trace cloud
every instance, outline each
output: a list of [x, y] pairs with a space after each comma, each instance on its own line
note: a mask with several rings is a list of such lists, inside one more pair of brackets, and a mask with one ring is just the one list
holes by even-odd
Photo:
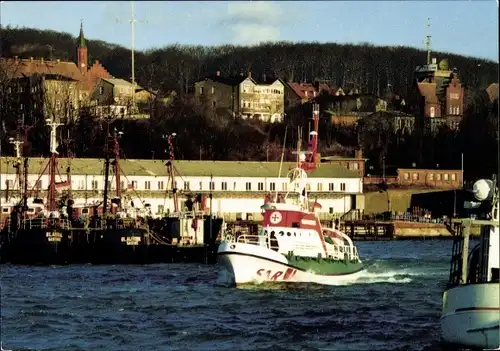
[[232, 43], [243, 45], [257, 44], [264, 41], [275, 41], [280, 39], [280, 28], [278, 24], [283, 13], [279, 4], [267, 1], [251, 1], [247, 2], [229, 2], [227, 5], [227, 15], [220, 21], [220, 25], [224, 28]]

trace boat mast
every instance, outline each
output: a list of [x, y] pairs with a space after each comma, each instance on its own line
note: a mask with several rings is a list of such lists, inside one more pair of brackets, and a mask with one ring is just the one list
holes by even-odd
[[23, 187], [22, 183], [23, 183], [22, 171], [21, 166], [22, 150], [21, 146], [23, 143], [23, 141], [19, 140], [19, 134], [16, 134], [16, 139], [12, 138], [9, 138], [9, 144], [13, 144], [16, 157], [16, 160], [13, 166], [16, 170], [16, 176], [19, 186], [19, 191], [21, 195], [22, 193]]
[[104, 216], [107, 212], [107, 207], [108, 195], [109, 185], [108, 187], [109, 177], [110, 160], [109, 153], [109, 136], [110, 138], [109, 129], [109, 121], [107, 121], [106, 126], [105, 148], [104, 152], [105, 160], [104, 184], [103, 208], [103, 214]]
[[57, 166], [57, 154], [58, 156], [57, 147], [58, 147], [56, 131], [58, 126], [63, 125], [60, 123], [52, 122], [51, 118], [46, 120], [47, 125], [50, 129], [50, 149], [51, 155], [49, 163], [49, 177], [48, 206], [48, 210], [51, 212], [55, 211], [57, 207], [56, 200], [56, 186], [55, 182]]
[[172, 133], [167, 136], [167, 140], [169, 148], [169, 159], [166, 163], [167, 168], [171, 179], [171, 190], [173, 195], [174, 207], [174, 212], [177, 213], [179, 212], [178, 200], [177, 195], [177, 190], [175, 182], [175, 172], [173, 164], [174, 158], [174, 152], [173, 139], [176, 135], [176, 133]]
[[308, 145], [308, 155], [305, 161], [301, 163], [301, 168], [305, 170], [303, 171], [310, 172], [314, 171], [317, 167], [317, 156], [318, 140], [319, 118], [319, 104], [313, 104], [313, 119], [314, 131], [310, 132]]
[[120, 204], [117, 204], [119, 210], [121, 207], [121, 185], [120, 174], [121, 176], [119, 162], [120, 158], [120, 154], [119, 137], [124, 133], [120, 132], [117, 132], [116, 128], [114, 129], [113, 140], [114, 145], [113, 148], [114, 159], [113, 166], [113, 171], [115, 176], [116, 192], [116, 197], [120, 200]]

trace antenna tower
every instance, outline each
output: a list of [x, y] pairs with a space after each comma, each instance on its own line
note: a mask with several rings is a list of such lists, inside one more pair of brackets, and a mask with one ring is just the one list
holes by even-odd
[[135, 23], [147, 23], [147, 21], [145, 20], [136, 19], [134, 16], [134, 1], [130, 1], [131, 7], [131, 18], [127, 20], [123, 21], [118, 17], [116, 21], [119, 23], [128, 22], [131, 26], [131, 76], [132, 84], [134, 88], [134, 92], [132, 95], [132, 108], [135, 109], [135, 85], [136, 87], [135, 78]]
[[426, 42], [427, 60], [427, 64], [428, 66], [431, 62], [431, 31], [430, 18], [428, 18], [427, 21], [427, 31]]

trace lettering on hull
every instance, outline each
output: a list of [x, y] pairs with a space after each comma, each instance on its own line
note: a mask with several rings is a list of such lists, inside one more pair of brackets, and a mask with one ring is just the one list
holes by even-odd
[[295, 275], [296, 274], [296, 270], [291, 268], [288, 268], [285, 272], [281, 271], [265, 270], [267, 269], [262, 268], [255, 271], [258, 276], [266, 278], [271, 281], [275, 281], [279, 279], [278, 278], [282, 277], [282, 278], [278, 280], [286, 281], [291, 280]]

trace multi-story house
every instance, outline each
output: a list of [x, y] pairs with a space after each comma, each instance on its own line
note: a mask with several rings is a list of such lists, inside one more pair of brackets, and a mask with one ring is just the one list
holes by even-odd
[[332, 124], [336, 125], [351, 126], [355, 126], [360, 119], [366, 116], [379, 111], [385, 111], [387, 107], [386, 101], [372, 94], [364, 93], [350, 93], [347, 95], [321, 95], [313, 100], [320, 105], [320, 109], [324, 115], [328, 116]]
[[247, 119], [257, 119], [268, 122], [275, 122], [282, 121], [284, 116], [284, 83], [279, 79], [264, 79], [259, 82], [252, 78], [251, 73], [247, 76], [243, 76], [231, 78], [222, 77], [219, 72], [214, 76], [210, 76], [202, 80], [195, 83], [195, 96], [197, 100], [207, 104], [217, 111], [230, 113], [235, 117]]
[[82, 26], [81, 28], [77, 48], [77, 62], [66, 62], [58, 59], [54, 60], [35, 59], [31, 56], [28, 60], [16, 57], [12, 58], [0, 58], [0, 78], [2, 82], [2, 89], [6, 89], [3, 95], [6, 101], [2, 104], [2, 108], [7, 109], [11, 112], [2, 114], [32, 124], [41, 118], [49, 118], [58, 120], [63, 122], [68, 121], [75, 116], [74, 112], [88, 96], [90, 92], [100, 78], [113, 78], [97, 60], [90, 68], [88, 64], [88, 54]]
[[134, 106], [141, 105], [141, 106], [149, 104], [155, 95], [140, 87], [122, 79], [112, 78], [102, 78], [97, 83], [89, 98], [91, 105], [95, 110], [96, 115], [101, 116], [105, 115], [107, 116], [122, 117], [134, 115], [138, 115], [138, 111], [134, 111]]
[[[153, 216], [159, 216], [175, 209], [172, 191], [174, 187], [179, 200], [178, 206], [183, 209], [187, 199], [200, 195], [213, 199], [205, 204], [214, 213], [219, 213], [227, 219], [261, 219], [261, 209], [266, 195], [279, 193], [284, 194], [290, 190], [286, 172], [294, 163], [267, 162], [197, 161], [175, 161], [176, 170], [183, 177], [176, 177], [173, 183], [163, 162], [159, 160], [120, 160], [121, 175], [122, 203], [127, 210], [150, 210]], [[320, 218], [330, 220], [352, 210], [364, 210], [363, 175], [334, 163], [321, 163], [315, 171], [308, 174], [308, 191], [311, 199], [316, 199], [321, 206]], [[91, 206], [102, 202], [104, 187], [104, 161], [97, 159], [77, 159], [71, 159], [71, 188], [75, 207]], [[41, 158], [31, 158], [30, 162], [29, 189], [33, 189], [32, 195], [42, 199], [46, 198], [49, 179], [47, 172], [42, 174], [48, 161]], [[13, 166], [15, 157], [0, 157], [2, 171], [0, 188], [3, 192], [10, 185], [9, 196], [16, 196], [16, 170]], [[69, 161], [61, 158], [58, 163], [60, 167], [56, 181], [61, 182], [66, 181], [65, 169]], [[15, 200], [2, 201], [2, 214], [9, 214]], [[110, 178], [109, 183], [110, 195], [113, 196], [117, 184]], [[29, 198], [29, 205], [33, 204], [33, 198]]]
[[411, 95], [410, 112], [418, 118], [418, 127], [424, 130], [436, 132], [441, 125], [446, 125], [453, 129], [457, 129], [462, 118], [464, 106], [464, 89], [462, 86], [456, 69], [450, 70], [447, 59], [443, 60], [438, 64], [434, 57], [431, 64], [416, 67], [414, 74], [415, 79]]

